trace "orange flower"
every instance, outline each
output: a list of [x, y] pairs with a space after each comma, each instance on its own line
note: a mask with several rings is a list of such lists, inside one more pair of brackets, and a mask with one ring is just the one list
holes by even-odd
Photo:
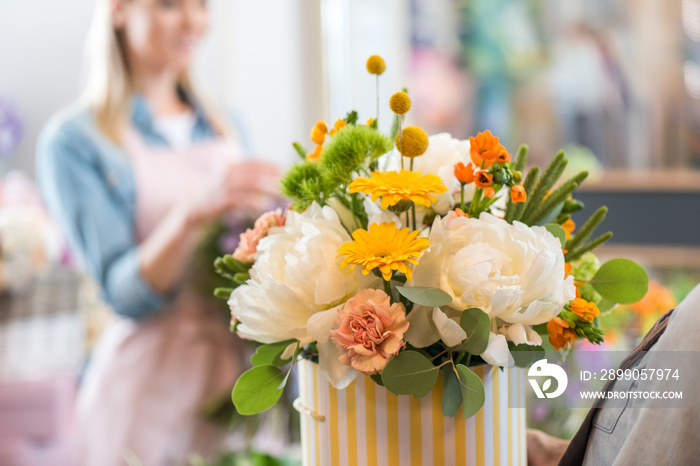
[[318, 121], [312, 130], [311, 135], [311, 140], [317, 144], [323, 144], [324, 140], [325, 140], [325, 136], [328, 131], [326, 124], [322, 121]]
[[509, 154], [507, 150], [503, 145], [499, 144], [498, 143], [496, 151], [497, 150], [496, 160], [500, 163], [506, 163], [510, 162], [511, 158], [511, 154]]
[[582, 322], [591, 322], [601, 313], [595, 304], [595, 303], [587, 301], [582, 298], [578, 297], [573, 300], [569, 303], [569, 309], [578, 316]]
[[480, 170], [475, 173], [474, 182], [478, 188], [484, 188], [489, 187], [492, 183], [492, 175], [487, 172], [489, 171], [484, 170]]
[[324, 134], [328, 132], [328, 130], [327, 126], [325, 122], [321, 120], [316, 122], [315, 127], [317, 128]]
[[577, 337], [576, 332], [569, 328], [569, 324], [564, 320], [559, 317], [555, 317], [547, 323], [547, 329], [549, 336], [549, 340], [553, 347], [558, 351], [567, 346], [572, 342], [576, 341]]
[[490, 131], [487, 130], [481, 133], [478, 133], [476, 137], [470, 137], [470, 153], [472, 161], [479, 167], [487, 168], [493, 163], [493, 159], [498, 155], [498, 142], [499, 138], [492, 135]]
[[456, 208], [455, 211], [458, 217], [464, 217], [468, 218], [469, 216], [468, 214], [464, 212], [461, 208]]
[[485, 197], [490, 199], [494, 197], [495, 195], [495, 189], [491, 186], [490, 186], [484, 189], [484, 195]]
[[573, 232], [576, 226], [574, 221], [571, 219], [566, 220], [561, 226], [564, 230], [566, 234], [566, 239], [570, 239]]
[[334, 128], [329, 131], [330, 136], [336, 135], [335, 134], [346, 126], [346, 122], [342, 119], [338, 119], [334, 124]]
[[321, 153], [323, 149], [322, 145], [318, 144], [317, 146], [316, 144], [314, 151], [310, 153], [306, 154], [306, 160], [309, 161], [316, 161], [320, 159]]
[[462, 162], [458, 162], [454, 167], [454, 174], [455, 176], [461, 184], [468, 184], [474, 181], [474, 167], [471, 163], [465, 166]]
[[[565, 278], [569, 276], [572, 268], [572, 264], [568, 263], [565, 263]], [[578, 292], [578, 287], [577, 290]], [[579, 297], [581, 296], [576, 296]]]
[[527, 193], [522, 185], [514, 185], [511, 189], [511, 199], [513, 203], [519, 203], [526, 202], [527, 198]]
[[493, 159], [489, 160], [485, 160], [480, 158], [472, 153], [470, 153], [470, 157], [473, 164], [478, 167], [487, 169], [487, 168], [491, 167], [494, 161]]
[[673, 295], [670, 290], [662, 285], [656, 280], [649, 280], [649, 286], [647, 294], [639, 301], [629, 306], [639, 315], [646, 316], [652, 315], [656, 313], [660, 314], [669, 310], [674, 307], [677, 303]]

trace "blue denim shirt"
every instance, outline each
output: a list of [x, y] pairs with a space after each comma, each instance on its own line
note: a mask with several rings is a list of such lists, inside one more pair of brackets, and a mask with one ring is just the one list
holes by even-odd
[[[37, 144], [37, 180], [50, 213], [60, 225], [72, 249], [82, 260], [87, 270], [101, 285], [104, 298], [118, 314], [135, 319], [142, 319], [152, 315], [167, 304], [169, 297], [158, 293], [144, 280], [139, 269], [135, 220], [135, 186], [133, 173], [127, 155], [98, 129], [91, 111], [83, 109], [63, 113], [52, 118], [43, 129]], [[141, 135], [146, 144], [153, 146], [168, 146], [166, 139], [155, 131], [151, 114], [144, 100], [137, 96], [132, 99], [131, 122]], [[192, 136], [193, 142], [217, 137], [200, 108], [193, 104], [197, 117]], [[240, 142], [246, 148], [245, 140]]]

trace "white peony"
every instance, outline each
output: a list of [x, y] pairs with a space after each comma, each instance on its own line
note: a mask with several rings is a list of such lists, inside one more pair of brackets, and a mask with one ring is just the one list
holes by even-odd
[[[560, 242], [543, 227], [530, 227], [518, 222], [510, 224], [487, 213], [482, 213], [479, 219], [460, 217], [451, 211], [446, 217], [435, 219], [430, 236], [431, 246], [414, 269], [412, 285], [417, 286], [437, 287], [450, 294], [453, 300], [449, 307], [456, 311], [476, 307], [488, 313], [492, 322], [492, 333], [487, 351], [481, 356], [490, 363], [502, 365], [508, 358], [506, 339], [518, 343], [541, 344], [541, 338], [529, 326], [549, 321], [558, 314], [566, 303], [575, 297], [575, 287], [571, 276], [565, 278], [564, 259]], [[422, 336], [423, 341], [440, 339], [440, 334], [436, 332], [429, 337]]]
[[[440, 133], [429, 137], [429, 143], [427, 151], [422, 155], [413, 159], [413, 169], [424, 174], [434, 174], [440, 177], [447, 188], [446, 192], [438, 197], [432, 207], [434, 211], [442, 215], [449, 211], [454, 203], [454, 195], [460, 191], [460, 184], [454, 175], [454, 165], [460, 162], [467, 164], [470, 160], [469, 152], [470, 148], [469, 141], [455, 139], [448, 133]], [[397, 150], [393, 150], [384, 156], [380, 164], [382, 170], [400, 170], [400, 156]], [[465, 199], [470, 200], [474, 190], [474, 185], [470, 183], [465, 191]], [[419, 207], [420, 218], [425, 214], [425, 208]], [[408, 169], [409, 159], [404, 159], [405, 168]]]
[[331, 208], [314, 204], [302, 213], [288, 212], [285, 225], [271, 229], [268, 236], [260, 241], [255, 263], [250, 272], [251, 280], [234, 290], [228, 302], [233, 315], [238, 321], [237, 333], [242, 337], [264, 343], [276, 342], [296, 338], [303, 345], [315, 340], [307, 334], [306, 326], [310, 316], [343, 303], [356, 294], [359, 289], [367, 287], [376, 278], [372, 276], [363, 276], [360, 269], [339, 268], [343, 258], [338, 258], [338, 248], [352, 239], [340, 222], [337, 213]]

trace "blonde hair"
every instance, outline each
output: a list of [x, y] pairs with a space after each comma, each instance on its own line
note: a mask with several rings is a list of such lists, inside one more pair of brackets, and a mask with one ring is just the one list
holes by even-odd
[[[109, 0], [97, 0], [92, 23], [88, 34], [86, 46], [87, 83], [81, 100], [94, 114], [98, 126], [102, 132], [116, 144], [121, 145], [122, 131], [129, 121], [130, 100], [134, 92], [127, 60], [125, 40], [121, 31], [117, 31], [113, 25]], [[224, 114], [208, 101], [195, 87], [188, 73], [183, 73], [178, 79], [178, 86], [195, 99], [213, 130], [221, 137], [234, 137], [233, 133]]]

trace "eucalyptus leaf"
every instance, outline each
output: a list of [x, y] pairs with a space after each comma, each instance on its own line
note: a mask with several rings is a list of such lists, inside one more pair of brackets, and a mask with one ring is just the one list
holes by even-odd
[[416, 398], [420, 398], [430, 393], [435, 384], [438, 374], [439, 368], [433, 365], [431, 361], [423, 355], [417, 351], [407, 350], [400, 353], [389, 362], [382, 372], [382, 380], [386, 388], [395, 395], [404, 395], [413, 394]]
[[567, 239], [566, 238], [566, 233], [564, 229], [559, 225], [554, 223], [550, 223], [543, 226], [552, 234], [552, 235], [560, 241], [562, 248], [566, 243]]
[[375, 382], [375, 383], [381, 386], [385, 386], [383, 382], [380, 374], [374, 374], [369, 377]]
[[456, 368], [458, 375], [463, 401], [464, 410], [463, 408], [464, 417], [468, 419], [473, 416], [483, 407], [485, 400], [485, 392], [483, 382], [477, 375], [464, 365], [458, 364]]
[[545, 357], [545, 349], [541, 346], [522, 344], [517, 345], [509, 341], [508, 345], [512, 356], [517, 367], [528, 367], [533, 363]]
[[290, 359], [283, 360], [281, 356], [284, 351], [290, 344], [294, 343], [295, 340], [291, 339], [285, 341], [265, 344], [258, 347], [255, 353], [251, 358], [251, 363], [256, 366], [267, 365], [271, 365], [277, 367], [281, 367], [288, 363]]
[[401, 295], [416, 304], [431, 307], [438, 307], [448, 305], [452, 302], [452, 297], [447, 293], [438, 288], [426, 287], [413, 287], [397, 286], [397, 289]]
[[488, 345], [490, 330], [490, 320], [488, 314], [477, 308], [471, 308], [464, 311], [460, 318], [460, 325], [467, 335], [463, 343], [465, 350], [472, 354], [478, 355], [484, 352]]
[[601, 299], [597, 306], [602, 314], [603, 313], [613, 310], [618, 304], [614, 302], [610, 301], [606, 299]]
[[282, 390], [279, 385], [285, 379], [285, 373], [277, 367], [270, 365], [265, 365], [252, 368], [242, 374], [238, 379], [234, 387], [232, 394], [232, 400], [238, 412], [243, 415], [252, 415], [266, 410], [273, 406], [281, 398]]
[[460, 383], [456, 373], [451, 365], [448, 365], [442, 368], [443, 381], [442, 408], [443, 415], [447, 417], [454, 417], [462, 404], [463, 398]]
[[645, 270], [633, 261], [626, 259], [614, 259], [603, 264], [595, 275], [589, 282], [602, 297], [606, 300], [621, 304], [629, 304], [634, 303], [642, 299], [645, 295], [648, 289], [648, 276]]

